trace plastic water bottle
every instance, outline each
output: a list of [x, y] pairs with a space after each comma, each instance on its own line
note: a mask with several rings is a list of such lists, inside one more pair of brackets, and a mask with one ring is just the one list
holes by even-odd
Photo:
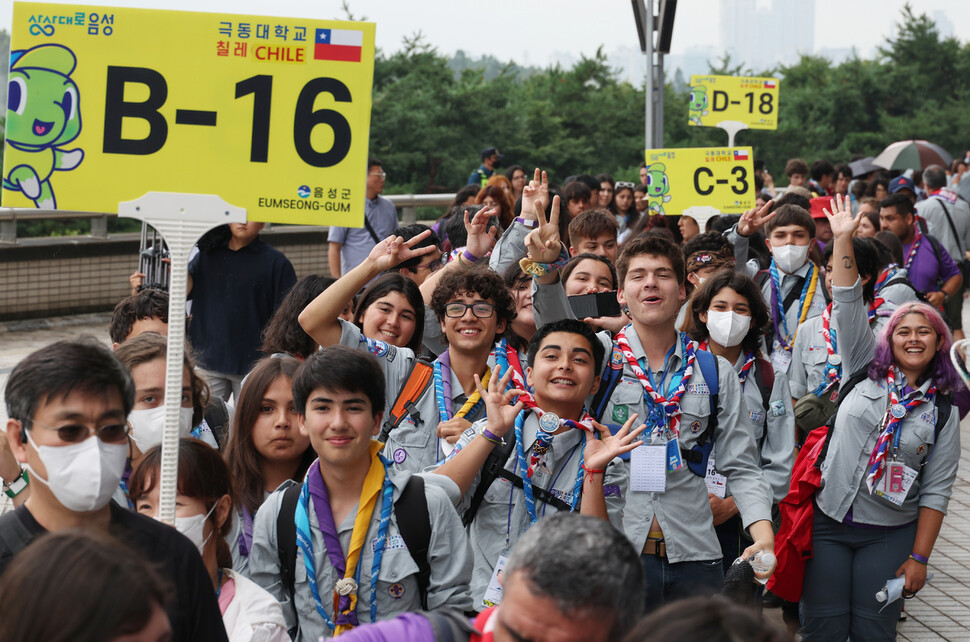
[[[772, 569], [776, 562], [774, 554], [763, 551], [759, 551], [748, 560], [751, 564], [754, 571], [759, 574], [767, 573]], [[762, 584], [767, 584], [767, 579], [757, 579]]]
[[905, 576], [901, 576], [893, 578], [887, 581], [883, 588], [876, 593], [875, 598], [877, 602], [884, 603], [892, 603], [901, 597], [905, 582]]

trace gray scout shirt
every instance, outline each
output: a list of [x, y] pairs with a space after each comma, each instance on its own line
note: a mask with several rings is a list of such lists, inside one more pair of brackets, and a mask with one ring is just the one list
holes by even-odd
[[[433, 376], [424, 391], [415, 403], [419, 419], [418, 423], [408, 414], [390, 434], [383, 451], [386, 458], [397, 468], [410, 472], [417, 472], [433, 466], [451, 452], [452, 446], [436, 436], [436, 430], [439, 420]], [[380, 341], [364, 337], [356, 326], [340, 319], [342, 333], [340, 344], [365, 350], [375, 355], [380, 363], [385, 376], [387, 401], [384, 411], [386, 418], [397, 398], [399, 392], [413, 365], [415, 358], [413, 351], [407, 348], [397, 348]], [[452, 412], [459, 411], [467, 398], [459, 381], [452, 370], [451, 375], [452, 398], [451, 403]], [[479, 409], [466, 418], [471, 422], [485, 415], [485, 408], [483, 403]], [[494, 367], [494, 357], [490, 356], [488, 362], [489, 368]]]
[[[955, 263], [966, 260], [965, 250], [970, 246], [970, 204], [958, 198], [955, 202], [951, 202], [942, 196], [934, 195], [919, 202], [918, 209], [919, 216], [926, 221], [928, 233], [937, 238]], [[947, 211], [954, 228], [947, 220]], [[955, 228], [957, 236], [952, 233]]]
[[[500, 556], [509, 554], [509, 550], [523, 533], [531, 526], [531, 519], [526, 506], [524, 491], [502, 477], [497, 477], [486, 493], [469, 530], [474, 560], [471, 587], [472, 600], [476, 609], [482, 608], [482, 600], [496, 564]], [[548, 490], [566, 503], [572, 503], [583, 447], [583, 430], [572, 429], [555, 436], [544, 460], [548, 471], [538, 469], [531, 479], [534, 486]], [[618, 528], [622, 526], [624, 505], [629, 483], [628, 470], [619, 458], [614, 458], [607, 467], [604, 479], [604, 493], [611, 523]], [[527, 462], [539, 429], [536, 413], [530, 413], [523, 424], [523, 446]], [[472, 441], [487, 424], [483, 419], [464, 432], [458, 444], [463, 447]], [[462, 513], [467, 509], [480, 481], [480, 472], [469, 488], [458, 508]], [[518, 465], [517, 452], [514, 448], [504, 468], [521, 477], [522, 470]], [[552, 515], [559, 511], [537, 499], [535, 503], [537, 516]], [[506, 440], [515, 435], [511, 429]], [[581, 505], [577, 500], [577, 512]]]
[[[853, 522], [882, 526], [902, 526], [917, 520], [919, 508], [926, 507], [945, 513], [958, 467], [960, 454], [959, 413], [954, 406], [947, 423], [939, 432], [939, 440], [935, 438], [936, 410], [929, 404], [917, 406], [900, 424], [900, 457], [905, 464], [919, 473], [902, 505], [898, 506], [874, 494], [870, 495], [865, 481], [869, 458], [882, 427], [882, 420], [889, 404], [889, 395], [885, 381], [866, 379], [858, 384], [840, 404], [827, 457], [821, 467], [822, 485], [816, 496], [817, 507], [832, 519], [843, 521], [851, 507]], [[876, 344], [866, 318], [866, 306], [862, 299], [861, 280], [850, 287], [833, 287], [833, 318], [837, 319], [845, 337], [844, 372], [855, 372], [868, 365], [874, 357]], [[916, 396], [923, 396], [931, 383], [926, 381], [914, 391]], [[906, 384], [905, 378], [900, 374], [899, 387]]]
[[[295, 570], [295, 604], [281, 582], [277, 535], [277, 521], [284, 490], [297, 482], [286, 481], [263, 503], [254, 520], [253, 548], [250, 559], [250, 577], [281, 603], [287, 627], [299, 624], [296, 642], [315, 642], [321, 637], [331, 638], [332, 633], [318, 613], [308, 584], [302, 550], [297, 547]], [[449, 608], [465, 612], [472, 606], [468, 591], [472, 560], [462, 524], [453, 506], [453, 500], [448, 493], [455, 485], [441, 482], [441, 476], [426, 474], [425, 492], [432, 529], [428, 557], [431, 567], [431, 574], [427, 597], [429, 609]], [[404, 612], [421, 610], [417, 579], [418, 567], [405, 544], [392, 511], [387, 534], [388, 538], [377, 582], [377, 620], [390, 619]], [[333, 619], [333, 587], [339, 578], [329, 559], [311, 500], [308, 511], [314, 558], [322, 604], [329, 617]], [[370, 621], [370, 589], [371, 569], [380, 518], [379, 505], [373, 514], [361, 556], [357, 614], [362, 624]], [[349, 548], [356, 514], [355, 509], [337, 527], [342, 550], [345, 555]], [[394, 487], [393, 500], [397, 501], [410, 476], [391, 469], [390, 478]]]
[[525, 246], [525, 238], [533, 228], [528, 227], [515, 220], [497, 241], [489, 258], [489, 267], [494, 271], [504, 277], [505, 272], [512, 264], [516, 264], [521, 259], [527, 256], [527, 250]]

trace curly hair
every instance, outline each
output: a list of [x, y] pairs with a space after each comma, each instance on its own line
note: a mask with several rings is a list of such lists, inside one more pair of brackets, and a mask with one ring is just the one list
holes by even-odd
[[430, 306], [439, 321], [444, 322], [446, 305], [461, 293], [476, 294], [486, 300], [490, 300], [495, 306], [498, 322], [511, 322], [516, 316], [514, 300], [510, 291], [502, 277], [485, 266], [461, 267], [451, 270], [442, 276], [432, 295]]
[[725, 287], [732, 289], [741, 296], [747, 299], [751, 316], [751, 325], [741, 343], [742, 349], [760, 356], [760, 350], [762, 333], [769, 325], [770, 320], [769, 311], [758, 286], [751, 278], [728, 267], [717, 271], [704, 282], [694, 293], [691, 299], [689, 336], [692, 340], [700, 342], [709, 339], [709, 332], [705, 323], [700, 320], [700, 314], [708, 312], [711, 303], [716, 294]]
[[122, 344], [131, 332], [135, 322], [144, 319], [155, 317], [164, 323], [168, 324], [169, 294], [165, 291], [153, 289], [143, 289], [137, 293], [127, 297], [118, 303], [114, 309], [109, 326], [109, 334], [113, 343]]

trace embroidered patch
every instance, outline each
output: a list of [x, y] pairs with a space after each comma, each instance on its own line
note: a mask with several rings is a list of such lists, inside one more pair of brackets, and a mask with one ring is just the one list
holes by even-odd
[[770, 409], [773, 416], [784, 416], [786, 413], [785, 404], [783, 400], [775, 400], [770, 402]]
[[388, 353], [390, 346], [382, 341], [367, 338], [366, 341], [369, 352], [377, 357], [382, 357]]
[[695, 420], [695, 421], [691, 422], [690, 427], [691, 433], [695, 434], [700, 431], [701, 427], [701, 426], [700, 422]]
[[917, 455], [921, 455], [925, 452], [926, 448], [925, 444], [920, 444], [917, 449]]
[[394, 346], [387, 346], [387, 353], [385, 358], [388, 363], [393, 362], [396, 356], [398, 349]]
[[571, 504], [574, 496], [572, 492], [568, 492], [554, 488], [549, 490], [550, 494], [568, 504]]
[[605, 498], [613, 497], [622, 498], [620, 487], [619, 485], [604, 485], [603, 489]]
[[611, 357], [611, 362], [612, 366], [617, 367], [621, 366], [623, 359], [623, 355], [618, 350], [613, 350]]
[[393, 454], [393, 458], [394, 462], [400, 464], [404, 462], [407, 458], [407, 452], [402, 448], [397, 448]]
[[628, 419], [629, 414], [629, 410], [627, 406], [623, 405], [614, 405], [612, 412], [612, 416], [613, 420], [622, 424]]
[[388, 587], [388, 592], [391, 597], [397, 600], [401, 599], [405, 594], [406, 591], [404, 586], [400, 583], [395, 583]]
[[[407, 550], [407, 546], [404, 539], [401, 535], [389, 535], [386, 539], [386, 543], [385, 550]], [[379, 538], [373, 539], [371, 544], [372, 552], [376, 552]]]
[[920, 419], [926, 423], [931, 424], [935, 424], [934, 413], [932, 412], [924, 412], [920, 414]]
[[760, 424], [764, 422], [765, 416], [765, 412], [760, 410], [756, 411], [752, 410], [753, 411], [749, 411], [749, 417], [752, 422], [756, 424]]
[[686, 394], [701, 394], [708, 395], [710, 394], [710, 390], [707, 384], [690, 384], [686, 386]]

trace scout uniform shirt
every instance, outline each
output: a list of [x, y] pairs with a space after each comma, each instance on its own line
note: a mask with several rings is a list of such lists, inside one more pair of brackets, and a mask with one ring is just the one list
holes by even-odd
[[[408, 415], [390, 433], [383, 452], [386, 459], [398, 468], [411, 472], [417, 472], [433, 466], [452, 451], [452, 446], [436, 436], [439, 415], [433, 375], [415, 405], [419, 421]], [[415, 361], [414, 352], [407, 348], [398, 348], [381, 341], [365, 337], [355, 325], [340, 319], [342, 332], [340, 344], [365, 350], [376, 356], [385, 374], [386, 397], [385, 418], [389, 415], [403, 384], [408, 376]], [[450, 375], [452, 395], [450, 402], [453, 414], [460, 410], [467, 398], [459, 381], [452, 371]], [[478, 408], [466, 418], [471, 422], [485, 416], [485, 406], [481, 403]], [[488, 358], [488, 368], [494, 367], [494, 356]]]
[[[656, 517], [664, 533], [668, 562], [718, 560], [722, 555], [714, 529], [705, 479], [692, 473], [685, 463], [680, 469], [666, 473], [665, 492], [629, 492], [626, 498], [623, 526], [625, 533], [638, 551], [643, 549], [652, 520]], [[771, 492], [759, 466], [759, 454], [750, 422], [743, 419], [747, 414], [737, 375], [730, 363], [717, 356], [718, 363], [718, 424], [713, 434], [718, 472], [726, 476], [745, 528], [755, 521], [771, 519]], [[696, 360], [681, 401], [680, 444], [681, 450], [690, 450], [707, 428], [711, 412], [709, 387]], [[637, 412], [642, 420], [650, 415], [645, 390], [629, 365], [624, 361], [622, 378], [611, 396], [604, 417], [625, 418]], [[666, 392], [674, 375], [684, 366], [683, 345], [678, 338], [665, 379], [658, 383]], [[638, 336], [631, 325], [625, 329], [632, 353], [638, 360], [645, 361], [645, 355]], [[599, 334], [607, 353], [612, 350], [612, 341]]]
[[[909, 524], [918, 518], [919, 507], [927, 507], [945, 513], [958, 467], [960, 454], [959, 411], [954, 407], [946, 425], [940, 428], [937, 442], [935, 425], [938, 410], [929, 402], [914, 407], [901, 422], [899, 461], [918, 473], [901, 505], [869, 492], [866, 483], [870, 455], [883, 426], [883, 418], [889, 405], [889, 392], [884, 378], [878, 381], [863, 379], [842, 402], [839, 408], [827, 456], [821, 467], [822, 485], [816, 496], [817, 507], [832, 519], [842, 522], [849, 516], [852, 523], [883, 526], [899, 526]], [[844, 365], [847, 371], [857, 371], [870, 363], [875, 354], [875, 344], [866, 317], [866, 306], [862, 299], [861, 280], [850, 287], [833, 287], [833, 318], [838, 320], [847, 346], [853, 346], [853, 350], [846, 350]], [[925, 395], [931, 383], [927, 379], [906, 398], [919, 398]], [[896, 381], [901, 390], [908, 383], [900, 372]]]
[[[297, 482], [287, 480], [261, 506], [254, 520], [253, 548], [250, 558], [250, 577], [280, 602], [288, 628], [299, 625], [296, 641], [315, 642], [321, 637], [331, 637], [333, 633], [318, 613], [308, 582], [302, 549], [297, 545], [294, 579], [294, 603], [282, 582], [277, 537], [277, 522], [284, 491]], [[471, 555], [461, 522], [445, 489], [451, 487], [441, 483], [437, 475], [425, 475], [425, 492], [432, 529], [427, 557], [432, 566], [427, 596], [428, 609], [449, 608], [461, 611], [469, 611], [468, 583], [471, 570]], [[384, 552], [377, 583], [377, 618], [382, 620], [422, 608], [417, 581], [418, 567], [402, 537], [392, 509], [387, 534], [387, 546]], [[329, 617], [333, 620], [333, 589], [339, 578], [329, 558], [314, 507], [311, 500], [307, 508], [318, 585], [322, 604]], [[370, 621], [370, 598], [371, 572], [381, 513], [379, 502], [372, 516], [360, 558], [360, 572], [356, 612], [361, 625]], [[336, 528], [343, 554], [349, 550], [357, 511], [355, 508]], [[393, 488], [393, 501], [397, 502], [410, 476], [391, 467], [388, 472]]]
[[[482, 600], [500, 556], [507, 556], [517, 540], [532, 524], [523, 490], [498, 475], [490, 486], [469, 528], [474, 561], [471, 588], [472, 601], [475, 609], [482, 609]], [[544, 488], [569, 505], [573, 502], [577, 479], [583, 472], [580, 468], [584, 430], [571, 429], [555, 435], [545, 456], [545, 469], [539, 467], [530, 480], [535, 488]], [[607, 467], [604, 478], [604, 492], [610, 521], [616, 528], [621, 528], [624, 502], [628, 485], [628, 471], [619, 458], [614, 458]], [[530, 412], [523, 422], [522, 443], [527, 461], [535, 443], [538, 430], [538, 414]], [[462, 434], [459, 445], [463, 447], [472, 441], [486, 426], [486, 419], [476, 423]], [[521, 478], [523, 472], [518, 465], [517, 448], [513, 448], [504, 468]], [[457, 508], [463, 514], [480, 481], [480, 471]], [[536, 497], [535, 508], [538, 519], [558, 512], [556, 508], [547, 505]], [[505, 437], [506, 441], [514, 437], [513, 428]], [[580, 508], [580, 499], [576, 503], [576, 511]]]

